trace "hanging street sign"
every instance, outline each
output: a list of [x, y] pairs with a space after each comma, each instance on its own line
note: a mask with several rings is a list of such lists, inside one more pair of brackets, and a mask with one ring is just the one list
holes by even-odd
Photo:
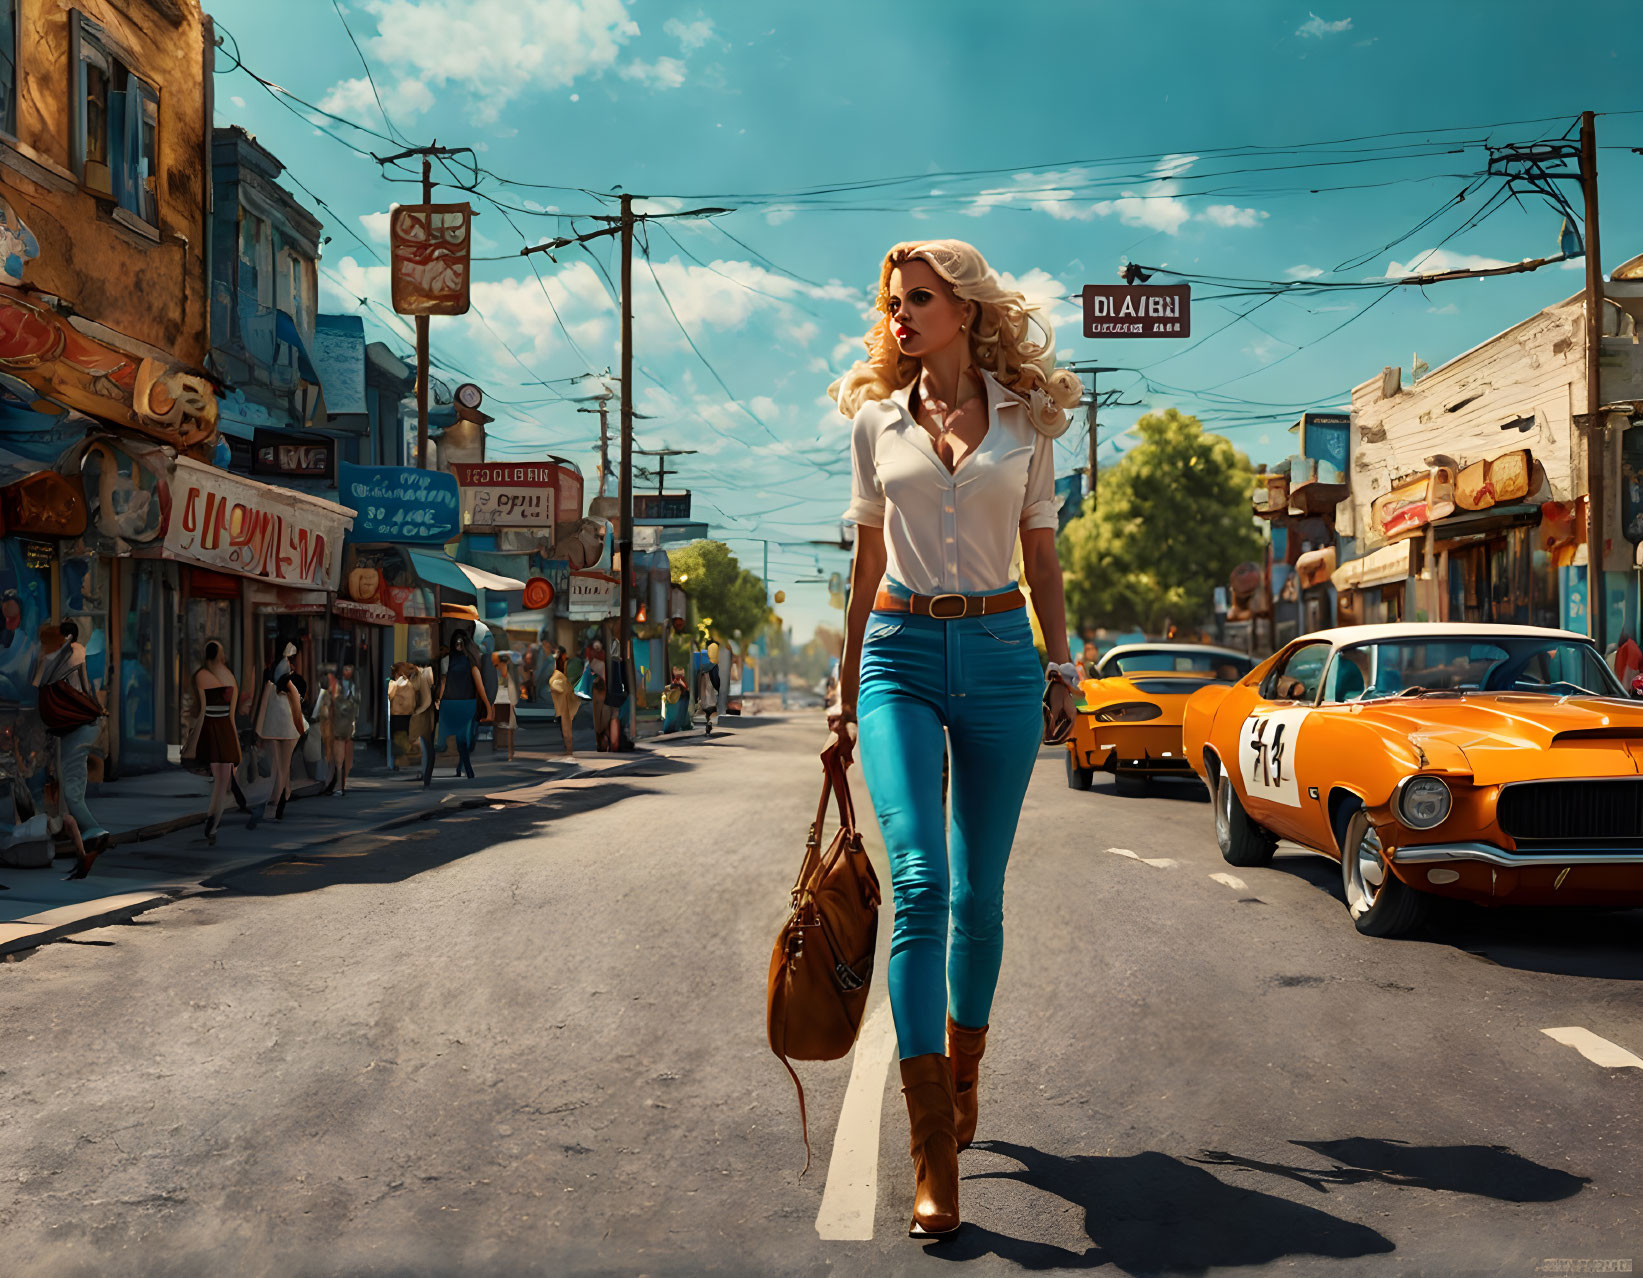
[[396, 205], [390, 216], [392, 306], [397, 313], [411, 315], [460, 315], [468, 312], [472, 209], [466, 204]]
[[1085, 285], [1082, 293], [1084, 336], [1088, 338], [1179, 338], [1190, 336], [1190, 285], [1092, 285]]

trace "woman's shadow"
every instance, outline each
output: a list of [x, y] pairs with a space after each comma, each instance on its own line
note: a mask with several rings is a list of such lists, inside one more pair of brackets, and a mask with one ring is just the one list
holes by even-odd
[[[966, 1183], [987, 1179], [1014, 1180], [1054, 1195], [1082, 1210], [1090, 1246], [1081, 1252], [1004, 1234], [970, 1223], [949, 1243], [928, 1249], [931, 1256], [958, 1261], [992, 1253], [1030, 1270], [1111, 1266], [1131, 1274], [1200, 1273], [1223, 1267], [1269, 1264], [1291, 1255], [1344, 1259], [1392, 1252], [1395, 1244], [1376, 1230], [1303, 1203], [1223, 1182], [1202, 1165], [1152, 1151], [1126, 1156], [1060, 1156], [1004, 1141], [982, 1141], [974, 1148], [1015, 1159], [1021, 1168], [967, 1174]], [[1414, 1147], [1386, 1141], [1352, 1140], [1305, 1144], [1338, 1162], [1326, 1170], [1269, 1164], [1207, 1151], [1201, 1162], [1281, 1175], [1327, 1195], [1329, 1186], [1380, 1180], [1415, 1187], [1485, 1194], [1514, 1201], [1552, 1201], [1579, 1193], [1586, 1180], [1535, 1164], [1507, 1150], [1482, 1147]]]

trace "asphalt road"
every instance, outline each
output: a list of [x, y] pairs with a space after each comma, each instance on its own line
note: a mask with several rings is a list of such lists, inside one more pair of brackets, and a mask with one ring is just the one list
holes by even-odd
[[638, 775], [561, 789], [535, 808], [463, 812], [398, 838], [354, 840], [0, 968], [0, 1272], [10, 1275], [832, 1274], [1073, 1272], [1479, 1275], [1614, 1271], [1643, 1251], [1643, 1168], [1635, 1153], [1643, 1068], [1601, 1066], [1543, 1031], [1574, 1027], [1643, 1056], [1643, 915], [1447, 912], [1432, 940], [1395, 942], [1359, 937], [1349, 924], [1332, 862], [1282, 852], [1271, 869], [1233, 871], [1218, 860], [1203, 793], [1183, 783], [1137, 798], [1067, 790], [1058, 754], [1046, 750], [1030, 792], [1007, 888], [1005, 959], [984, 1073], [978, 1147], [963, 1155], [964, 1233], [934, 1246], [905, 1238], [911, 1175], [887, 1042], [875, 1034], [852, 1061], [804, 1066], [817, 1161], [804, 1180], [793, 1088], [763, 1042], [767, 960], [816, 797], [821, 717], [812, 715], [729, 727], [712, 744]]

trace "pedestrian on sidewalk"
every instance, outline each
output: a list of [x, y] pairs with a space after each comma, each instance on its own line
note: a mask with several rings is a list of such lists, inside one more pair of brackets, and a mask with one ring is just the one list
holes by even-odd
[[238, 695], [237, 681], [225, 661], [222, 645], [215, 639], [205, 644], [202, 663], [194, 673], [194, 683], [199, 711], [182, 754], [185, 759], [192, 759], [195, 767], [207, 770], [213, 780], [204, 833], [207, 844], [214, 846], [229, 792], [238, 789], [233, 775], [242, 758], [239, 740], [233, 717]]
[[721, 683], [721, 679], [716, 663], [709, 662], [702, 670], [698, 680], [698, 701], [704, 715], [705, 725], [704, 735], [710, 737], [713, 729], [713, 721], [718, 709], [718, 700]]
[[608, 695], [607, 668], [602, 641], [594, 640], [587, 653], [584, 677], [589, 681], [591, 707], [597, 752], [608, 752], [611, 748], [611, 726], [614, 720], [614, 713], [607, 703]]
[[583, 699], [573, 687], [567, 674], [568, 652], [562, 645], [555, 648], [553, 673], [549, 677], [549, 689], [562, 735], [566, 758], [574, 758], [573, 734], [574, 722]]
[[667, 733], [690, 730], [692, 722], [689, 691], [683, 668], [673, 666], [669, 681], [662, 694], [664, 708], [662, 730]]
[[289, 657], [295, 654], [295, 645], [288, 643], [281, 658], [265, 671], [259, 713], [255, 728], [256, 735], [269, 751], [272, 762], [272, 786], [260, 817], [254, 811], [247, 828], [255, 828], [259, 820], [268, 818], [272, 809], [273, 819], [282, 821], [291, 790], [291, 765], [293, 752], [307, 725], [302, 715], [298, 691], [292, 680]]
[[459, 631], [452, 635], [443, 673], [434, 697], [438, 706], [434, 747], [430, 752], [424, 774], [425, 781], [431, 779], [433, 756], [455, 737], [458, 754], [457, 776], [475, 777], [471, 759], [477, 724], [490, 715], [478, 662], [474, 660], [468, 635]]
[[91, 683], [86, 666], [86, 648], [81, 643], [78, 622], [66, 617], [57, 627], [58, 648], [43, 656], [34, 679], [38, 689], [37, 709], [46, 728], [58, 741], [58, 761], [56, 774], [62, 787], [65, 810], [77, 821], [83, 840], [95, 844], [109, 836], [87, 807], [88, 754], [99, 733], [106, 710]]
[[514, 671], [517, 655], [510, 651], [498, 651], [491, 656], [496, 679], [496, 693], [492, 701], [493, 753], [499, 748], [501, 733], [507, 733], [507, 758], [510, 763], [514, 759], [516, 724], [516, 703], [519, 697], [519, 689]]
[[327, 672], [325, 687], [320, 696], [325, 710], [322, 718], [320, 706], [316, 706], [316, 718], [326, 726], [325, 751], [331, 770], [323, 794], [346, 795], [348, 777], [354, 765], [354, 737], [357, 727], [360, 704], [354, 665], [344, 663], [340, 676], [332, 669]]
[[[889, 856], [895, 905], [887, 983], [912, 1134], [915, 1192], [910, 1235], [948, 1236], [960, 1226], [958, 1154], [976, 1135], [979, 1072], [1001, 960], [1003, 878], [1041, 740], [1063, 731], [1073, 714], [1076, 671], [1069, 659], [1062, 576], [1055, 543], [1058, 519], [1053, 446], [1083, 392], [1077, 376], [1055, 366], [1055, 337], [1046, 315], [1001, 280], [972, 245], [941, 240], [896, 245], [884, 259], [867, 354], [828, 389], [852, 424], [852, 499], [844, 517], [857, 526], [838, 704], [829, 708], [829, 722], [847, 765], [854, 750], [848, 727], [857, 722], [864, 775]], [[1023, 594], [1010, 569], [1018, 537], [1024, 571], [1051, 665], [1040, 669]], [[940, 773], [945, 745], [951, 761], [951, 836], [942, 811]]]

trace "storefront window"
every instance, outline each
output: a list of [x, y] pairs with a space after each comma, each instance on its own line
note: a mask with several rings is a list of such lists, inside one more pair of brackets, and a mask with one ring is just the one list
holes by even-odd
[[161, 564], [153, 562], [141, 563], [129, 560], [121, 562], [123, 615], [120, 631], [120, 731], [124, 761], [130, 765], [155, 764], [152, 747], [165, 741], [165, 674], [162, 654], [170, 650], [165, 641], [169, 610], [162, 607]]

